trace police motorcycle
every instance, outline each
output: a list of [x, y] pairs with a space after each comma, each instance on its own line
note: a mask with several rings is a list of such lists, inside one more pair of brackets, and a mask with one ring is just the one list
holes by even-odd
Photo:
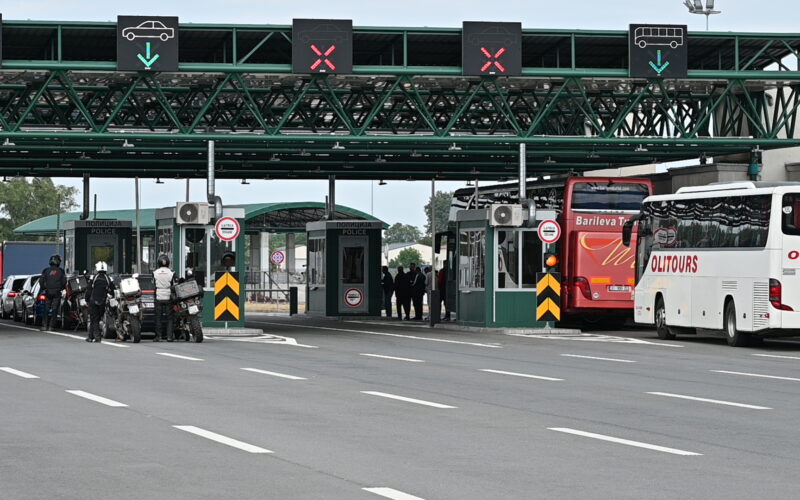
[[130, 340], [134, 343], [140, 343], [141, 335], [143, 308], [141, 299], [142, 293], [136, 274], [131, 277], [124, 278], [118, 276], [115, 280], [114, 296], [107, 301], [107, 308], [106, 321], [113, 320], [113, 325], [116, 332], [116, 340], [121, 341]]
[[88, 279], [85, 273], [77, 275], [68, 278], [66, 288], [62, 294], [61, 328], [65, 330], [70, 330], [87, 329], [89, 318], [88, 311], [88, 305], [85, 299], [85, 293], [88, 287]]
[[187, 271], [187, 278], [182, 278], [173, 286], [174, 298], [174, 321], [176, 338], [182, 338], [187, 341], [193, 338], [196, 343], [203, 342], [203, 335], [201, 319], [203, 290], [194, 278], [191, 271]]

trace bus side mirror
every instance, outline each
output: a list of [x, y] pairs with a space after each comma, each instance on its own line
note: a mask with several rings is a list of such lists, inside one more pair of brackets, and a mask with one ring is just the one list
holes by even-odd
[[624, 246], [629, 247], [631, 242], [633, 227], [635, 222], [633, 217], [624, 223], [622, 230], [622, 242]]

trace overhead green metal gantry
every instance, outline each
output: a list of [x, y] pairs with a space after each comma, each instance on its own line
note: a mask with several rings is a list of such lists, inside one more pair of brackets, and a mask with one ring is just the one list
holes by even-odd
[[749, 152], [756, 147], [765, 149], [800, 145], [796, 128], [800, 93], [800, 34], [733, 33], [689, 33], [689, 76], [686, 80], [630, 79], [627, 67], [627, 31], [523, 30], [523, 77], [461, 77], [461, 29], [361, 27], [354, 30], [354, 72], [346, 76], [291, 75], [291, 26], [181, 24], [180, 35], [180, 70], [176, 73], [126, 73], [116, 71], [116, 23], [3, 21], [3, 64], [0, 70], [0, 175], [143, 177], [205, 177], [207, 140], [216, 140], [218, 178], [326, 178], [331, 174], [343, 179], [499, 179], [515, 175], [519, 142], [528, 144], [528, 171], [533, 175]]

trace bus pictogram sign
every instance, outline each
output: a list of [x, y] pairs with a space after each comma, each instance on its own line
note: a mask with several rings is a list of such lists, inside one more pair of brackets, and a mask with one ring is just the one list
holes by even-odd
[[629, 32], [629, 76], [633, 78], [686, 78], [688, 74], [688, 50], [687, 25], [637, 25], [630, 25]]

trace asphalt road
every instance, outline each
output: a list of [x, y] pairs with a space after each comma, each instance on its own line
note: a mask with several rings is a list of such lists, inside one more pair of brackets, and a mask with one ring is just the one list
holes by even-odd
[[652, 332], [633, 330], [553, 337], [454, 332], [378, 322], [342, 322], [253, 316], [253, 324], [278, 337], [210, 339], [203, 343], [87, 344], [79, 337], [43, 333], [0, 321], [0, 498], [107, 498], [434, 499], [489, 499], [796, 498], [799, 487], [800, 342], [768, 342], [760, 348], [733, 349], [718, 339], [657, 340]]

